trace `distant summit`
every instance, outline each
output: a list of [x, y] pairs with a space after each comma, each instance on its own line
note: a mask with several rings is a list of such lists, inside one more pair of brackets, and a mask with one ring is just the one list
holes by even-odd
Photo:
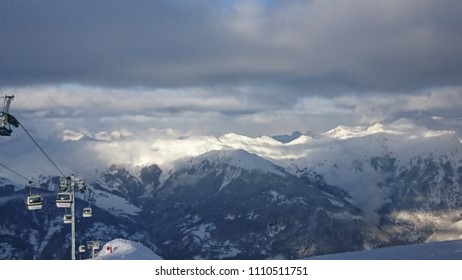
[[298, 139], [301, 135], [302, 137], [302, 133], [298, 131], [294, 131], [291, 135], [280, 135], [272, 136], [273, 139], [282, 143], [287, 143], [291, 142], [296, 139]]

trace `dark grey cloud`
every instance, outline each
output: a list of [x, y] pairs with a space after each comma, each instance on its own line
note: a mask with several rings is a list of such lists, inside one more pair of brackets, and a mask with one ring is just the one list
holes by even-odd
[[217, 1], [213, 0], [183, 1], [178, 0], [88, 1], [35, 0], [31, 1], [0, 1], [0, 90], [17, 95], [11, 110], [25, 123], [32, 123], [37, 133], [47, 134], [51, 130], [60, 136], [63, 131], [107, 131], [159, 129], [176, 129], [188, 135], [196, 132], [218, 135], [232, 131], [249, 135], [290, 133], [294, 130], [326, 131], [340, 124], [368, 124], [378, 121], [392, 122], [400, 118], [408, 118], [432, 128], [455, 129], [461, 136], [460, 113], [462, 90], [462, 32], [461, 1], [399, 0], [300, 1], [246, 0]]
[[[3, 2], [0, 14], [2, 42], [1, 47], [1, 71], [3, 82], [16, 84], [33, 83], [77, 83], [116, 86], [181, 84], [181, 80], [174, 82], [178, 79], [185, 75], [178, 71], [177, 77], [167, 76], [173, 67], [180, 69], [181, 64], [199, 63], [202, 56], [209, 56], [210, 50], [219, 40], [215, 39], [207, 40], [209, 36], [215, 37], [220, 35], [214, 31], [212, 16], [204, 1], [187, 2], [181, 1], [106, 1], [11, 1]], [[184, 77], [191, 79], [193, 73]]]
[[230, 85], [276, 85], [296, 95], [313, 94], [338, 94], [347, 91], [364, 92], [377, 91], [400, 92], [440, 86], [460, 85], [462, 76], [462, 18], [460, 14], [462, 2], [450, 0], [438, 1], [423, 0], [397, 1], [283, 1], [221, 1], [119, 1], [1, 1], [0, 6], [0, 82], [6, 86], [41, 84], [68, 83], [109, 87], [174, 87]]

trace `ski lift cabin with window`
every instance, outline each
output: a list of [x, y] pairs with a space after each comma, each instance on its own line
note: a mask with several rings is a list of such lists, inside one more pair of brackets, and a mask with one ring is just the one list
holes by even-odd
[[17, 119], [13, 116], [9, 114], [9, 109], [11, 101], [14, 99], [14, 96], [7, 96], [7, 95], [3, 97], [4, 99], [3, 111], [1, 112], [0, 119], [0, 136], [11, 136], [12, 130], [10, 124], [14, 125], [12, 126], [18, 127], [19, 123]]
[[26, 205], [28, 210], [38, 210], [42, 209], [44, 202], [44, 200], [42, 196], [41, 195], [32, 193], [32, 181], [29, 181], [29, 194], [27, 198], [26, 199]]
[[30, 210], [38, 210], [42, 209], [44, 202], [43, 197], [39, 195], [35, 194], [32, 194], [28, 196], [26, 200], [27, 209]]
[[4, 114], [3, 113], [1, 117], [0, 115], [0, 136], [11, 136], [12, 131], [9, 125], [6, 120], [6, 118]]
[[58, 194], [56, 202], [56, 206], [59, 208], [70, 208], [72, 204], [72, 194], [68, 192], [62, 192]]
[[63, 216], [63, 220], [64, 224], [68, 224], [72, 223], [72, 215], [70, 214], [66, 214]]
[[88, 207], [86, 208], [84, 208], [83, 211], [83, 217], [87, 218], [92, 217], [92, 208]]

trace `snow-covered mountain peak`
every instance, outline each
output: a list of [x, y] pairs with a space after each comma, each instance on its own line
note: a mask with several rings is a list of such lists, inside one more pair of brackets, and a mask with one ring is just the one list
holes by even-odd
[[350, 127], [342, 125], [340, 125], [335, 128], [324, 133], [322, 135], [328, 138], [339, 139], [346, 139], [359, 136], [360, 135], [364, 133], [364, 129], [360, 126]]
[[341, 125], [322, 134], [325, 138], [331, 139], [344, 140], [354, 138], [359, 138], [377, 134], [392, 135], [402, 135], [409, 139], [430, 138], [445, 135], [455, 135], [455, 131], [440, 130], [442, 131], [429, 129], [423, 126], [418, 125], [407, 119], [401, 119], [389, 124], [375, 123], [369, 126], [353, 126], [353, 127]]
[[235, 148], [261, 147], [278, 146], [282, 144], [282, 143], [268, 136], [262, 136], [255, 138], [250, 137], [237, 134], [233, 133], [229, 133], [219, 137], [220, 142], [228, 146]]
[[313, 141], [314, 140], [313, 137], [306, 135], [302, 135], [297, 138], [285, 144], [288, 146], [300, 145], [307, 144]]
[[344, 140], [347, 139], [367, 136], [376, 134], [380, 133], [395, 134], [401, 134], [405, 132], [393, 129], [393, 126], [388, 126], [381, 123], [376, 123], [370, 126], [357, 126], [351, 127], [342, 125], [335, 128], [322, 134], [327, 138]]
[[381, 132], [384, 130], [384, 125], [382, 123], [378, 122], [373, 124], [367, 128], [367, 131], [372, 133]]
[[195, 166], [203, 165], [204, 161], [212, 163], [215, 165], [226, 165], [244, 169], [249, 170], [257, 170], [265, 172], [273, 173], [284, 176], [286, 175], [276, 166], [270, 162], [256, 155], [241, 149], [222, 149], [224, 150], [212, 151], [208, 152], [198, 157], [191, 160], [190, 162]]

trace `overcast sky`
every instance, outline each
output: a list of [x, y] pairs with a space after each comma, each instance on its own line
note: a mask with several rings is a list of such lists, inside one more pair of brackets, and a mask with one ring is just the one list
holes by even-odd
[[216, 0], [96, 1], [0, 0], [0, 93], [16, 95], [9, 111], [36, 134], [58, 135], [66, 130], [91, 133], [121, 131], [128, 134], [149, 129], [168, 131], [181, 135], [202, 134], [221, 135], [229, 131], [250, 136], [288, 134], [294, 130], [323, 132], [339, 125], [367, 125], [378, 121], [390, 122], [400, 118], [407, 118], [431, 128], [462, 131], [462, 1], [456, 0], [284, 0]]

